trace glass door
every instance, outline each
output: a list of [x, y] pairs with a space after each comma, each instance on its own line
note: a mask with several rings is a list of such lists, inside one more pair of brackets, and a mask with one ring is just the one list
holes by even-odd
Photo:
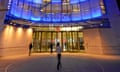
[[36, 52], [50, 52], [51, 51], [50, 46], [51, 42], [53, 46], [53, 51], [56, 51], [56, 43], [59, 42], [61, 46], [62, 47], [64, 52], [74, 52], [82, 50], [84, 50], [84, 45], [83, 36], [83, 32], [73, 31], [63, 31], [59, 32], [55, 31], [35, 31], [37, 32], [33, 32], [33, 51]]

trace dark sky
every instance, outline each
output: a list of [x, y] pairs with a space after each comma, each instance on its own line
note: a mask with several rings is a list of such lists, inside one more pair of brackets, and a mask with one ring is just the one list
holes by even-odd
[[118, 5], [119, 11], [120, 9], [120, 0], [116, 0]]
[[116, 0], [118, 4], [120, 4], [120, 0]]

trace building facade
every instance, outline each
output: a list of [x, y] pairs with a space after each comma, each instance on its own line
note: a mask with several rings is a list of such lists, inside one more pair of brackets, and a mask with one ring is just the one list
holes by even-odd
[[[65, 30], [65, 31], [64, 30], [59, 30], [59, 28], [57, 28], [57, 26], [55, 26], [55, 31], [53, 30], [48, 33], [49, 35], [48, 39], [52, 40], [54, 38], [54, 36], [57, 36], [55, 38], [60, 38], [61, 44], [62, 47], [64, 47], [64, 44], [63, 44], [65, 42], [65, 39], [63, 37], [66, 37], [69, 36], [69, 34], [71, 34], [70, 36], [72, 38], [72, 42], [71, 43], [70, 42], [68, 43], [68, 47], [69, 49], [68, 50], [70, 50], [70, 46], [72, 50], [74, 50], [74, 46], [75, 46], [75, 48], [79, 48], [80, 44], [78, 43], [79, 41], [78, 39], [79, 39], [79, 35], [77, 35], [77, 34], [79, 34], [81, 31], [83, 35], [82, 37], [84, 42], [84, 47], [85, 48], [84, 51], [85, 51], [85, 53], [92, 53], [92, 54], [112, 54], [113, 55], [113, 54], [117, 54], [117, 55], [120, 54], [120, 39], [119, 38], [120, 38], [119, 28], [120, 28], [119, 22], [120, 22], [120, 11], [119, 11], [119, 8], [118, 9], [117, 2], [115, 0], [105, 0], [103, 1], [104, 3], [106, 13], [102, 15], [102, 17], [101, 17], [102, 19], [108, 19], [109, 20], [110, 27], [106, 28], [104, 26], [102, 29], [101, 27], [86, 28], [86, 29], [78, 30], [73, 32], [73, 31], [69, 31], [68, 35], [64, 35], [64, 34], [67, 34], [68, 31]], [[7, 10], [9, 7], [8, 7], [9, 5], [8, 3], [9, 3], [9, 1], [11, 1], [11, 0], [8, 1], [8, 0], [5, 0], [3, 1], [3, 0], [0, 0], [0, 56], [24, 55], [23, 54], [28, 54], [28, 47], [29, 47], [29, 43], [33, 42], [35, 49], [37, 49], [37, 47], [35, 47], [36, 46], [42, 45], [40, 47], [38, 47], [38, 49], [41, 48], [44, 50], [42, 47], [44, 47], [44, 44], [42, 44], [40, 43], [40, 40], [43, 40], [43, 39], [40, 39], [39, 42], [40, 44], [37, 45], [34, 45], [37, 44], [38, 42], [36, 43], [34, 42], [34, 39], [35, 39], [34, 34], [36, 34], [37, 32], [40, 32], [38, 33], [39, 35], [38, 35], [38, 38], [36, 37], [36, 39], [43, 38], [39, 36], [44, 32], [45, 32], [40, 30], [40, 31], [35, 31], [37, 29], [34, 26], [31, 26], [31, 28], [26, 28], [26, 27], [16, 27], [15, 24], [10, 25], [10, 24], [4, 24], [4, 21], [5, 21], [6, 15], [7, 14]], [[73, 21], [72, 24], [74, 26], [76, 25], [76, 22], [75, 23]], [[76, 42], [76, 45], [74, 44], [75, 42], [73, 42], [73, 38], [74, 40], [77, 40]], [[62, 28], [60, 27], [61, 29], [64, 29], [65, 27], [69, 27], [69, 26], [64, 26], [64, 28]], [[60, 21], [60, 20], [53, 20], [53, 23], [54, 23], [54, 21]], [[64, 23], [64, 20], [62, 20], [62, 23]], [[77, 24], [77, 27], [79, 26], [79, 24]], [[76, 36], [74, 32], [76, 32]], [[88, 24], [86, 27], [89, 26]], [[81, 19], [78, 17], [78, 19]], [[52, 34], [52, 32], [55, 32]], [[38, 27], [40, 27], [39, 25]], [[48, 32], [49, 30], [47, 30]], [[57, 33], [60, 32], [60, 33]], [[93, 24], [94, 25], [94, 23]]]

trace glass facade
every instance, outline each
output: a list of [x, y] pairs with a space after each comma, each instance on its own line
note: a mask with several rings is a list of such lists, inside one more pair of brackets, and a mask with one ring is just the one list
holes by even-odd
[[59, 42], [60, 42], [61, 47], [62, 47], [64, 52], [80, 52], [80, 50], [84, 50], [83, 34], [83, 32], [79, 31], [74, 31], [70, 30], [68, 31], [64, 31], [62, 30], [58, 31], [58, 28], [55, 28], [55, 31], [54, 28], [50, 28], [52, 29], [51, 31], [48, 27], [44, 28], [42, 27], [41, 29], [40, 27], [38, 28], [36, 30], [36, 27], [33, 33], [33, 52], [50, 52], [50, 45], [52, 42], [53, 46], [53, 51], [56, 51], [56, 43]]
[[8, 15], [13, 17], [20, 18], [34, 22], [45, 23], [57, 23], [74, 22], [81, 21], [89, 19], [96, 18], [102, 16], [103, 5], [101, 4], [102, 2], [102, 0], [12, 0], [11, 3], [10, 9], [8, 13]]

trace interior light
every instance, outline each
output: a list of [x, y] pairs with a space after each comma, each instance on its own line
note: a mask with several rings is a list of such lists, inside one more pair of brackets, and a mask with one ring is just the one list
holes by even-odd
[[82, 27], [84, 26], [80, 26], [76, 27], [64, 27], [60, 29], [63, 31], [78, 31], [84, 28]]

